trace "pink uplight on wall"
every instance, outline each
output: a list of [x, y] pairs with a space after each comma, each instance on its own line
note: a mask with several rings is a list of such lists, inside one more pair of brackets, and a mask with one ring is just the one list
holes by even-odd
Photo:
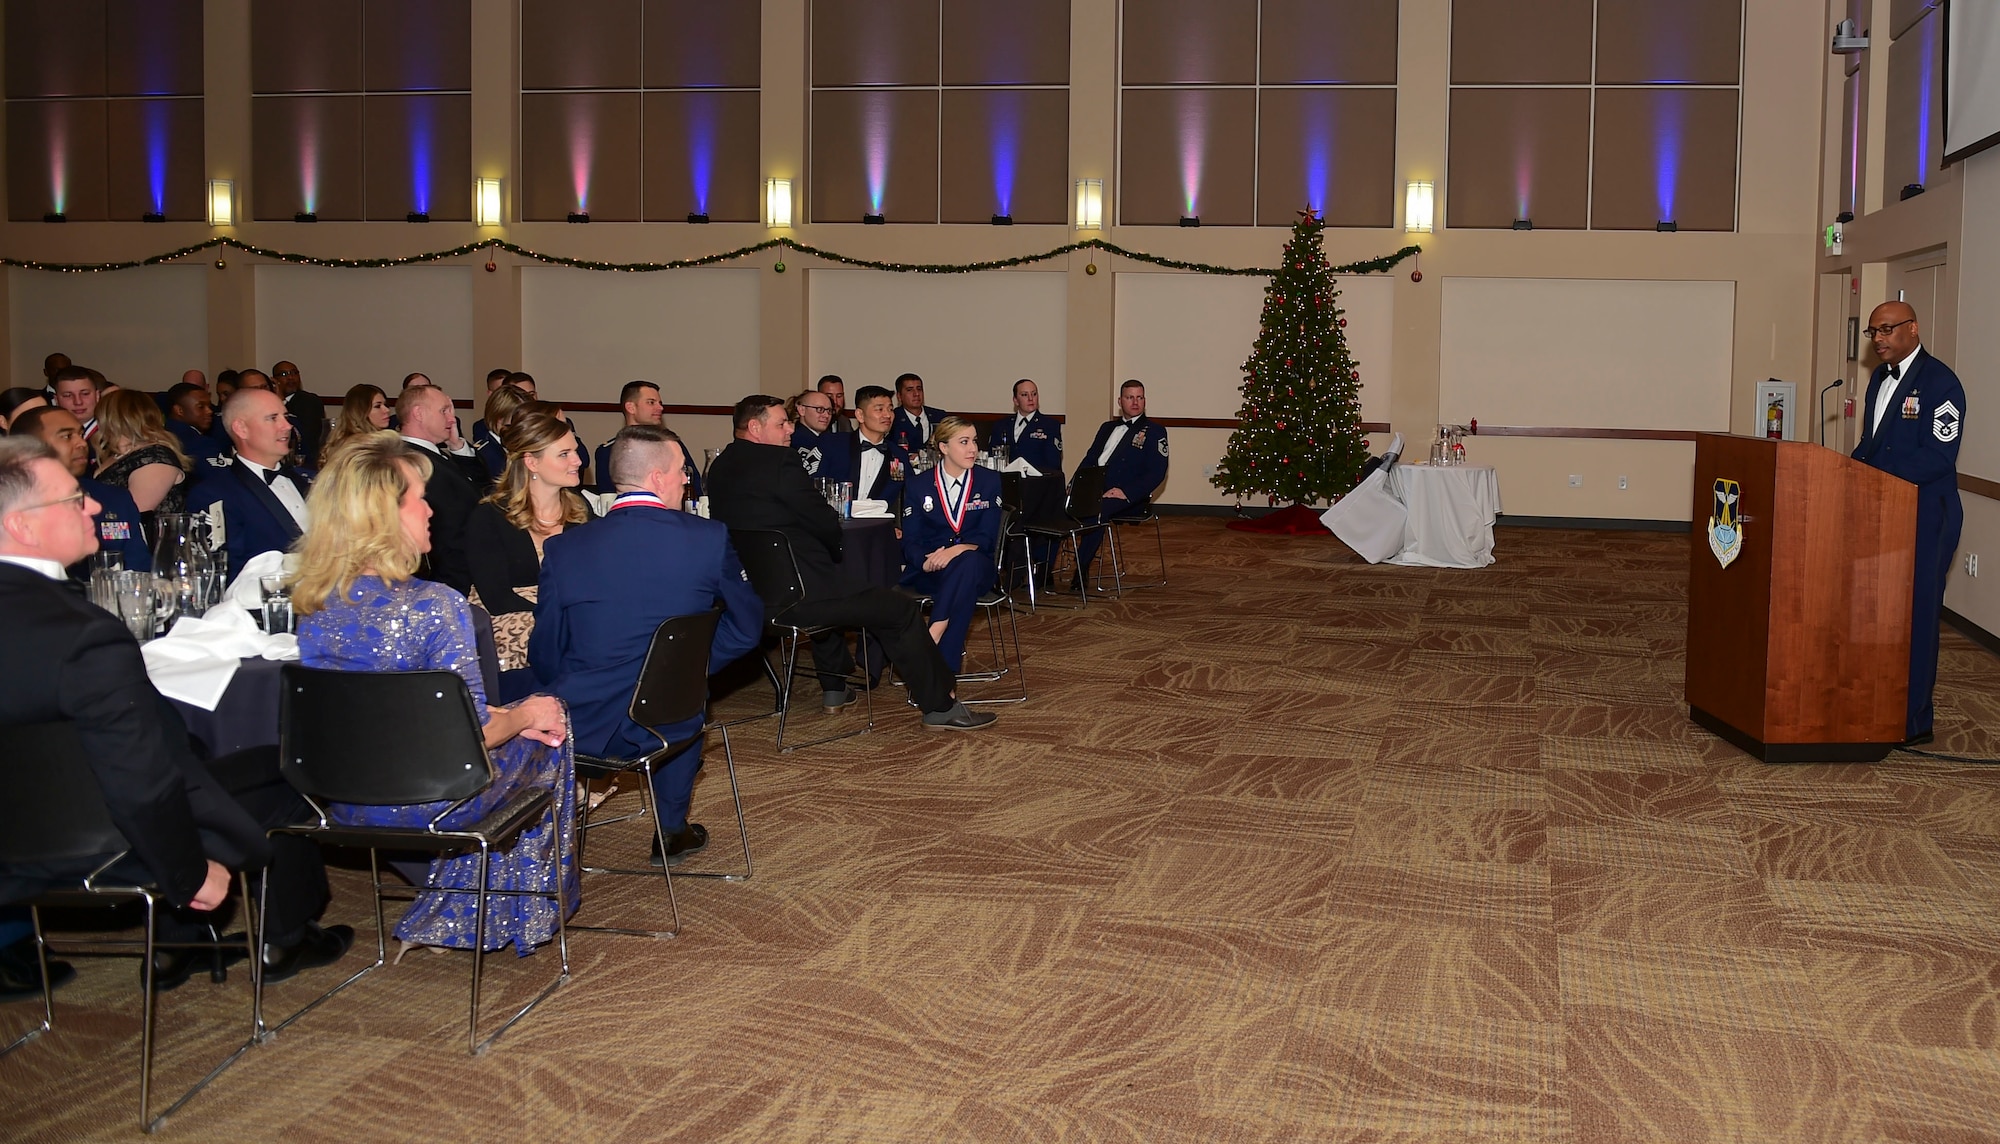
[[1207, 126], [1203, 105], [1195, 99], [1184, 99], [1179, 109], [1178, 125], [1180, 169], [1185, 217], [1198, 217], [1204, 151], [1206, 142]]
[[863, 103], [863, 138], [868, 197], [872, 214], [882, 215], [890, 159], [892, 127], [890, 101], [883, 95], [872, 93]]
[[568, 127], [571, 181], [574, 193], [576, 213], [588, 214], [594, 133], [587, 106], [580, 101], [571, 105], [568, 117]]

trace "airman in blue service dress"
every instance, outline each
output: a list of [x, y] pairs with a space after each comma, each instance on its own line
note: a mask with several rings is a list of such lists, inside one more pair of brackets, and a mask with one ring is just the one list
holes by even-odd
[[820, 480], [851, 480], [849, 457], [852, 432], [842, 432], [832, 429], [824, 433], [816, 431], [801, 421], [796, 424], [791, 439], [791, 444], [797, 451], [808, 476]]
[[[947, 625], [937, 644], [947, 666], [955, 673], [961, 670], [967, 630], [979, 597], [995, 585], [996, 555], [1002, 517], [1000, 473], [976, 465], [953, 480], [941, 464], [907, 482], [902, 516], [904, 573], [900, 585], [933, 598], [932, 622], [944, 621]], [[975, 551], [960, 552], [936, 572], [924, 568], [928, 554], [956, 543], [975, 545]]]
[[[1141, 415], [1131, 418], [1114, 418], [1102, 424], [1090, 448], [1079, 462], [1079, 467], [1098, 464], [1111, 438], [1123, 427], [1124, 433], [1105, 462], [1104, 489], [1124, 492], [1125, 498], [1104, 497], [1097, 520], [1140, 514], [1148, 507], [1152, 496], [1165, 481], [1168, 464], [1168, 441], [1166, 428]], [[1102, 532], [1091, 532], [1079, 537], [1077, 576], [1084, 577], [1102, 539]]]
[[1062, 425], [1038, 411], [1029, 415], [1010, 414], [995, 422], [989, 434], [988, 448], [1006, 447], [1011, 457], [1025, 460], [1042, 474], [1060, 476], [1063, 471]]
[[922, 419], [898, 403], [887, 439], [907, 453], [915, 453], [928, 446], [930, 435], [942, 420], [949, 415], [946, 411], [926, 405], [922, 407]]
[[[1939, 626], [1946, 582], [1964, 521], [1955, 468], [1967, 405], [1963, 387], [1953, 370], [1919, 346], [1905, 361], [1879, 365], [1871, 377], [1863, 410], [1863, 436], [1852, 457], [1917, 485], [1918, 489], [1906, 738], [1914, 740], [1929, 736], [1934, 728], [1934, 689], [1939, 651]], [[1874, 413], [1884, 385], [1894, 388], [1878, 421]]]

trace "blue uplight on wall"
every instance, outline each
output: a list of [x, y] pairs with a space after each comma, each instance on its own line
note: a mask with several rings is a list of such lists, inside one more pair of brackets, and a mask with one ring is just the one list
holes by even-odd
[[689, 166], [695, 214], [707, 216], [716, 158], [719, 107], [714, 99], [708, 96], [691, 96], [687, 101], [688, 112]]
[[1306, 103], [1305, 128], [1305, 166], [1307, 205], [1318, 215], [1325, 217], [1328, 197], [1327, 193], [1333, 160], [1334, 135], [1325, 103], [1319, 100], [1311, 100]]
[[992, 114], [990, 125], [991, 167], [996, 215], [1011, 217], [1011, 205], [1018, 171], [1024, 101], [1020, 92], [995, 91], [989, 97]]
[[1654, 100], [1654, 158], [1657, 217], [1659, 221], [1675, 221], [1676, 196], [1684, 141], [1684, 106], [1677, 93], [1660, 92]]
[[151, 100], [143, 105], [147, 184], [152, 215], [164, 215], [165, 203], [169, 142], [168, 103]]
[[889, 97], [883, 93], [869, 93], [863, 97], [863, 141], [870, 214], [882, 215], [890, 155], [890, 140], [892, 129]]
[[1913, 182], [1922, 184], [1926, 182], [1931, 171], [1931, 145], [1934, 102], [1936, 93], [1934, 67], [1937, 54], [1937, 28], [1939, 18], [1933, 13], [1920, 20], [1914, 30], [1919, 37], [1918, 51], [1920, 56], [1915, 167]]
[[408, 144], [410, 149], [410, 167], [412, 186], [412, 213], [425, 215], [429, 213], [429, 197], [431, 189], [434, 130], [432, 106], [426, 99], [408, 100], [409, 114]]

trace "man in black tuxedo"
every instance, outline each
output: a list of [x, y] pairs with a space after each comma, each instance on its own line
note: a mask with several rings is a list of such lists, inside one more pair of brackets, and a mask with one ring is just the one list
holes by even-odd
[[[0, 616], [0, 725], [73, 723], [110, 815], [131, 847], [112, 875], [156, 882], [176, 910], [161, 916], [158, 932], [162, 942], [202, 941], [210, 936], [209, 920], [229, 895], [232, 869], [266, 869], [270, 881], [263, 960], [269, 981], [340, 959], [352, 941], [351, 928], [322, 929], [313, 921], [327, 901], [326, 880], [317, 845], [268, 840], [266, 828], [305, 820], [310, 810], [280, 777], [270, 748], [243, 752], [205, 765], [195, 759], [177, 711], [151, 686], [136, 644], [122, 623], [65, 584], [62, 570], [97, 550], [96, 503], [46, 444], [32, 438], [12, 437], [0, 442]], [[21, 901], [61, 881], [80, 878], [114, 856], [106, 854], [55, 867], [0, 869], [0, 901]], [[156, 981], [162, 989], [182, 983], [203, 951], [178, 949], [156, 953]]]
[[426, 498], [432, 511], [431, 544], [421, 575], [467, 594], [473, 583], [465, 543], [466, 524], [488, 488], [485, 467], [458, 434], [451, 398], [440, 387], [419, 383], [404, 390], [397, 403], [397, 415], [402, 438], [431, 456], [431, 474], [426, 485]]
[[287, 360], [274, 364], [271, 379], [285, 404], [288, 416], [296, 432], [295, 444], [297, 457], [307, 469], [316, 471], [327, 422], [324, 402], [319, 395], [303, 389], [301, 374], [297, 365]]
[[790, 442], [794, 427], [780, 398], [755, 394], [740, 401], [734, 409], [735, 440], [718, 455], [708, 472], [712, 516], [734, 530], [773, 530], [787, 535], [804, 584], [805, 600], [788, 611], [787, 621], [832, 628], [813, 639], [813, 654], [828, 711], [849, 705], [858, 698], [844, 680], [855, 664], [841, 629], [864, 628], [879, 637], [930, 728], [972, 730], [996, 721], [991, 713], [972, 711], [954, 697], [955, 676], [944, 661], [914, 599], [888, 587], [853, 584], [837, 565], [843, 548], [840, 517], [813, 486]]
[[214, 513], [220, 505], [223, 543], [231, 579], [241, 572], [251, 558], [268, 551], [287, 551], [309, 522], [306, 501], [310, 480], [287, 462], [293, 430], [282, 401], [269, 389], [245, 385], [231, 396], [220, 415], [226, 426], [236, 456], [228, 468], [216, 471], [198, 484], [189, 498], [190, 511]]

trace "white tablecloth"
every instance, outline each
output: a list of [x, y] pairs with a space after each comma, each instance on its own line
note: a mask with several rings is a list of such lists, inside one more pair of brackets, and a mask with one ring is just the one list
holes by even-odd
[[1399, 464], [1390, 469], [1387, 488], [1406, 507], [1407, 519], [1404, 546], [1390, 561], [1395, 564], [1463, 568], [1482, 567], [1493, 563], [1493, 525], [1502, 508], [1496, 470], [1486, 466], [1431, 467], [1427, 465]]

